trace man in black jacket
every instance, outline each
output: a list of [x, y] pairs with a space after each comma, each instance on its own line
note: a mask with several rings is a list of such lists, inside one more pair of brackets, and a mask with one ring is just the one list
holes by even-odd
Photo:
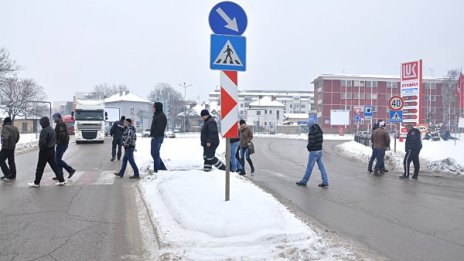
[[322, 161], [322, 154], [323, 132], [319, 125], [317, 124], [313, 118], [310, 118], [308, 122], [308, 131], [309, 129], [308, 138], [308, 143], [307, 148], [309, 152], [309, 157], [306, 171], [304, 176], [302, 180], [295, 184], [302, 186], [306, 186], [312, 173], [313, 168], [316, 162], [317, 162], [319, 169], [321, 173], [322, 181], [318, 186], [321, 187], [328, 187], [328, 177], [324, 165]]
[[[10, 117], [6, 117], [3, 122], [3, 125], [1, 135], [1, 142], [2, 146], [0, 153], [0, 166], [2, 171], [4, 175], [1, 179], [7, 181], [16, 179], [16, 173], [15, 156], [14, 158], [16, 144], [18, 143], [20, 136], [19, 132], [16, 126], [14, 126], [12, 121]], [[6, 164], [6, 160], [8, 160], [8, 165]]]
[[208, 172], [212, 170], [213, 165], [221, 170], [225, 170], [225, 166], [215, 155], [216, 150], [220, 143], [218, 131], [217, 124], [214, 118], [209, 114], [208, 110], [201, 110], [201, 116], [204, 121], [201, 131], [201, 146], [203, 146], [204, 152], [203, 151], [204, 165], [204, 171]]
[[[66, 125], [63, 120], [60, 113], [56, 113], [52, 116], [55, 123], [56, 123], [55, 127], [56, 143], [56, 160], [59, 167], [62, 173], [64, 168], [69, 174], [67, 179], [71, 178], [76, 171], [63, 160], [62, 158], [68, 147], [69, 143], [69, 136]], [[54, 180], [58, 180], [55, 176]]]
[[113, 124], [110, 131], [110, 135], [113, 137], [112, 146], [112, 156], [111, 161], [114, 161], [116, 158], [116, 146], [117, 148], [117, 159], [120, 160], [122, 152], [122, 138], [125, 128], [124, 126], [125, 116], [122, 116], [120, 120], [114, 123]]
[[39, 157], [36, 172], [35, 182], [28, 183], [28, 187], [39, 187], [40, 183], [46, 164], [48, 163], [54, 172], [58, 180], [58, 182], [54, 184], [60, 186], [65, 185], [65, 181], [62, 173], [56, 162], [55, 153], [56, 138], [54, 129], [50, 125], [50, 121], [48, 117], [42, 117], [39, 122], [42, 127], [39, 140]]
[[421, 134], [419, 130], [415, 128], [411, 125], [407, 125], [408, 132], [405, 145], [406, 154], [403, 162], [404, 166], [404, 174], [399, 177], [405, 179], [409, 178], [410, 168], [410, 164], [412, 160], [414, 167], [414, 174], [412, 178], [417, 180], [420, 168], [419, 154], [422, 147], [422, 143]]
[[164, 135], [167, 125], [167, 118], [163, 111], [163, 104], [159, 102], [154, 102], [153, 113], [154, 111], [153, 118], [150, 133], [150, 137], [152, 138], [151, 145], [151, 154], [154, 161], [154, 172], [156, 173], [161, 170], [167, 170], [163, 161], [160, 156], [160, 149], [162, 144], [164, 140]]

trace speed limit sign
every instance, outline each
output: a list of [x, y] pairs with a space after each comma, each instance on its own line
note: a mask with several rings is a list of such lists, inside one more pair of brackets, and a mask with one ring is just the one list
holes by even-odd
[[404, 101], [402, 97], [398, 96], [394, 96], [389, 99], [389, 109], [392, 111], [398, 111], [402, 109], [404, 105]]

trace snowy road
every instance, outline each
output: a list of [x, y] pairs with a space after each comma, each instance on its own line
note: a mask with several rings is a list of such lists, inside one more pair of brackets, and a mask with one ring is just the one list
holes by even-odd
[[316, 186], [321, 180], [319, 171], [316, 167], [307, 188], [299, 187], [294, 184], [303, 176], [307, 160], [306, 144], [304, 140], [295, 140], [256, 138], [255, 145], [257, 152], [253, 157], [257, 171], [256, 176], [251, 178], [258, 185], [272, 194], [298, 214], [316, 220], [329, 231], [354, 240], [366, 246], [375, 253], [396, 260], [462, 260], [464, 249], [464, 178], [454, 178], [420, 177], [419, 181], [403, 181], [398, 178], [399, 173], [389, 173], [381, 178], [367, 174], [366, 165], [343, 158], [335, 153], [335, 146], [341, 142], [334, 141], [324, 141], [324, 160], [329, 176], [330, 189], [322, 189]]

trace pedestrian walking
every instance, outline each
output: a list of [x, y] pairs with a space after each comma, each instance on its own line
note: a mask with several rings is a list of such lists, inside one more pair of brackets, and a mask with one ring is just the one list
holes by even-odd
[[201, 131], [201, 146], [203, 146], [204, 170], [207, 172], [212, 171], [212, 167], [213, 165], [217, 168], [221, 170], [225, 170], [225, 165], [215, 156], [216, 150], [220, 143], [218, 131], [217, 124], [214, 118], [209, 114], [208, 110], [202, 110], [200, 114], [204, 121]]
[[115, 160], [117, 155], [118, 162], [120, 160], [122, 153], [122, 136], [124, 132], [124, 126], [125, 116], [122, 116], [119, 121], [114, 122], [110, 130], [110, 134], [113, 138], [112, 145], [112, 156], [111, 161]]
[[167, 118], [163, 110], [163, 104], [159, 102], [154, 102], [153, 113], [154, 111], [153, 118], [150, 133], [151, 139], [152, 137], [151, 144], [151, 154], [154, 161], [154, 172], [156, 173], [161, 170], [167, 170], [165, 165], [161, 158], [160, 153], [161, 146], [164, 140], [165, 131], [167, 126]]
[[63, 177], [63, 174], [56, 162], [55, 151], [56, 139], [56, 135], [54, 129], [50, 125], [50, 119], [47, 117], [42, 117], [39, 122], [42, 128], [40, 133], [39, 144], [39, 155], [35, 177], [35, 181], [27, 184], [30, 187], [39, 187], [44, 170], [47, 163], [48, 163], [54, 172], [58, 180], [58, 182], [54, 185], [61, 186], [65, 185], [65, 181]]
[[[16, 179], [16, 175], [15, 154], [14, 156], [16, 145], [20, 138], [19, 132], [16, 126], [14, 126], [12, 121], [10, 117], [6, 117], [3, 122], [3, 125], [1, 135], [1, 140], [2, 144], [0, 154], [0, 166], [4, 176], [0, 178], [5, 181], [14, 180]], [[6, 160], [8, 160], [8, 165], [6, 164]]]
[[[373, 171], [373, 164], [376, 158], [376, 154], [374, 153], [373, 144], [372, 145], [372, 152], [371, 156], [369, 160], [368, 167], [368, 172], [372, 173]], [[379, 120], [378, 122], [373, 125], [372, 133], [373, 132], [379, 127], [380, 122], [384, 121], [383, 120]], [[385, 172], [388, 172], [388, 170], [386, 169], [382, 170]]]
[[417, 179], [419, 174], [420, 166], [419, 155], [422, 148], [421, 134], [419, 130], [411, 125], [407, 125], [408, 133], [406, 139], [405, 148], [406, 152], [403, 163], [404, 165], [404, 174], [399, 178], [409, 178], [410, 170], [410, 164], [412, 160], [414, 167], [414, 174], [412, 177], [413, 179]]
[[[76, 171], [76, 170], [67, 164], [62, 158], [68, 147], [69, 143], [69, 136], [66, 125], [63, 120], [60, 113], [55, 113], [52, 117], [55, 123], [56, 146], [56, 161], [61, 172], [63, 172], [63, 167], [68, 173], [68, 179], [70, 179]], [[57, 180], [57, 176], [52, 179]]]
[[251, 129], [247, 126], [245, 120], [241, 119], [239, 123], [240, 125], [240, 163], [242, 167], [240, 175], [246, 175], [245, 164], [245, 158], [246, 160], [250, 166], [252, 175], [254, 174], [255, 170], [253, 163], [250, 155], [255, 152], [250, 150], [255, 148], [254, 147], [252, 143], [251, 144], [253, 137], [253, 133]]
[[384, 172], [385, 167], [384, 160], [386, 150], [390, 145], [390, 139], [389, 134], [385, 129], [386, 125], [385, 121], [381, 121], [379, 124], [379, 128], [378, 128], [372, 133], [371, 140], [373, 144], [373, 153], [375, 154], [376, 160], [376, 164], [374, 168], [374, 175], [382, 175], [386, 172]]
[[240, 162], [240, 158], [238, 157], [237, 159], [237, 154], [239, 153], [240, 141], [240, 137], [236, 137], [238, 138], [231, 138], [230, 141], [230, 151], [231, 149], [230, 158], [230, 168], [232, 172], [237, 172], [241, 173], [242, 169]]
[[136, 179], [140, 178], [139, 174], [139, 170], [135, 162], [134, 155], [135, 148], [136, 144], [136, 130], [132, 123], [132, 119], [126, 118], [124, 124], [125, 130], [122, 137], [122, 144], [125, 150], [124, 155], [122, 162], [120, 171], [115, 173], [116, 176], [123, 178], [128, 162], [129, 162], [134, 172], [134, 175], [129, 177], [131, 179]]
[[317, 162], [319, 169], [321, 173], [322, 182], [317, 186], [322, 187], [329, 187], [328, 176], [325, 167], [323, 163], [323, 153], [322, 149], [323, 141], [323, 131], [314, 119], [311, 117], [308, 121], [308, 140], [307, 149], [309, 153], [307, 166], [305, 174], [301, 181], [300, 181], [295, 184], [302, 186], [306, 186], [311, 176], [313, 168], [316, 162]]

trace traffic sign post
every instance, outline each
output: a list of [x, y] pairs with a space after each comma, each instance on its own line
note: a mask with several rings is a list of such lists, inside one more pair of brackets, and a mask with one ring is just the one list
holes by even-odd
[[237, 71], [246, 71], [246, 38], [241, 36], [247, 28], [247, 16], [243, 9], [237, 4], [229, 1], [225, 1], [215, 5], [210, 12], [209, 17], [209, 23], [211, 28], [214, 33], [211, 37], [210, 66], [211, 70], [221, 70], [220, 74], [221, 92], [221, 130], [223, 138], [226, 138], [226, 176], [225, 201], [230, 201], [230, 138], [238, 138], [238, 75]]

